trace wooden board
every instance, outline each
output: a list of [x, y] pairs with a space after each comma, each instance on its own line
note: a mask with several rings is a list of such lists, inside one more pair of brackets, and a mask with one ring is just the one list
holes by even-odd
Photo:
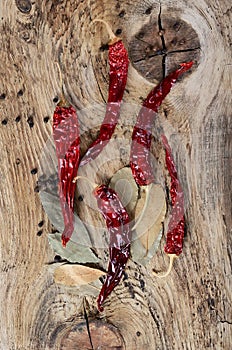
[[[1, 229], [0, 252], [0, 301], [1, 307], [0, 350], [16, 350], [77, 349], [81, 343], [81, 350], [90, 349], [83, 305], [83, 294], [76, 288], [55, 284], [50, 263], [54, 263], [54, 254], [48, 244], [47, 234], [53, 229], [41, 204], [38, 185], [40, 157], [47, 142], [52, 134], [52, 115], [62, 87], [55, 61], [60, 63], [66, 98], [78, 109], [96, 110], [92, 107], [107, 100], [108, 82], [107, 52], [104, 48], [107, 41], [107, 33], [101, 25], [90, 26], [92, 19], [101, 18], [109, 22], [115, 32], [119, 29], [131, 58], [125, 102], [137, 106], [163, 74], [173, 70], [181, 61], [196, 59], [193, 70], [180, 80], [165, 101], [159, 113], [172, 147], [187, 200], [186, 210], [187, 230], [183, 253], [175, 263], [174, 268], [167, 279], [156, 279], [152, 274], [152, 269], [159, 271], [167, 269], [168, 260], [161, 248], [148, 266], [143, 267], [129, 260], [124, 279], [106, 301], [104, 314], [99, 314], [96, 308], [96, 296], [86, 295], [85, 308], [90, 324], [94, 348], [138, 350], [145, 349], [230, 349], [232, 344], [231, 253], [232, 200], [231, 69], [231, 0], [170, 1], [134, 0], [119, 1], [109, 0], [82, 1], [70, 0], [43, 1], [25, 0], [1, 0], [0, 5], [0, 180], [0, 225]], [[107, 181], [116, 170], [128, 164], [128, 152], [124, 142], [128, 145], [136, 113], [134, 107], [125, 130], [117, 128], [119, 150], [126, 149], [111, 162], [107, 162], [102, 173], [97, 166], [92, 168], [97, 180]], [[82, 154], [95, 136], [102, 118], [95, 113], [83, 116], [81, 128], [88, 127], [82, 135]], [[97, 249], [103, 268], [107, 267], [107, 250]], [[97, 215], [92, 219], [94, 225], [104, 225], [102, 219]], [[148, 44], [139, 45], [139, 39], [145, 39]], [[161, 35], [166, 43], [167, 52], [161, 41]], [[158, 51], [154, 58], [149, 57]]]

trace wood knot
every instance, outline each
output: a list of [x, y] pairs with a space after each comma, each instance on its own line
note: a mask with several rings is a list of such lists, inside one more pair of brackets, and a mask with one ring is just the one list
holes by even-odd
[[[176, 9], [169, 9], [169, 11], [165, 13], [159, 14], [158, 18], [151, 18], [151, 21], [143, 26], [132, 39], [129, 45], [129, 54], [131, 62], [135, 69], [146, 79], [153, 82], [156, 80], [160, 81], [165, 76], [177, 69], [180, 63], [194, 60], [195, 64], [199, 61], [200, 53], [200, 44], [198, 36], [196, 32], [191, 25], [180, 18]], [[169, 16], [171, 12], [173, 15]]]
[[31, 11], [32, 5], [30, 0], [16, 0], [16, 5], [19, 10], [23, 13], [29, 13]]
[[113, 325], [106, 323], [102, 321], [97, 320], [95, 321], [89, 321], [89, 334], [85, 323], [83, 322], [73, 327], [69, 333], [62, 339], [61, 343], [60, 350], [65, 350], [76, 349], [78, 343], [78, 349], [85, 350], [91, 349], [90, 337], [94, 349], [111, 350], [115, 349], [119, 349], [124, 350], [123, 342], [121, 336], [119, 332]]

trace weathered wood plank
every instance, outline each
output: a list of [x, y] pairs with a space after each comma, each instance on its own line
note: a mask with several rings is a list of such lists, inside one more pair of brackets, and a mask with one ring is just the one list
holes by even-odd
[[[73, 287], [65, 287], [54, 283], [52, 269], [48, 263], [53, 261], [54, 254], [48, 245], [47, 234], [53, 229], [42, 207], [37, 187], [39, 163], [39, 158], [47, 140], [52, 134], [51, 121], [56, 99], [62, 89], [55, 61], [60, 63], [66, 96], [77, 109], [90, 108], [95, 103], [103, 103], [107, 99], [108, 81], [107, 51], [98, 49], [107, 43], [107, 35], [101, 26], [90, 26], [92, 19], [101, 17], [110, 22], [114, 31], [122, 29], [121, 35], [133, 57], [140, 48], [132, 46], [136, 35], [157, 21], [159, 13], [165, 31], [169, 31], [169, 19], [177, 18], [188, 24], [200, 44], [200, 48], [194, 70], [179, 82], [165, 101], [160, 111], [160, 118], [165, 121], [165, 131], [171, 142], [187, 199], [186, 213], [188, 228], [182, 256], [176, 262], [172, 272], [167, 279], [161, 280], [153, 276], [152, 269], [164, 270], [168, 262], [161, 249], [146, 268], [136, 264], [131, 260], [128, 265], [125, 278], [106, 301], [104, 313], [100, 316], [96, 309], [95, 296], [87, 293], [85, 303], [96, 347], [99, 345], [99, 333], [104, 335], [101, 348], [108, 349], [107, 345], [129, 350], [152, 349], [230, 349], [232, 341], [231, 282], [232, 166], [231, 119], [231, 4], [229, 0], [161, 1], [161, 13], [159, 3], [151, 0], [141, 1], [80, 1], [68, 0], [58, 1], [2, 0], [0, 4], [0, 61], [0, 156], [0, 208], [1, 239], [0, 244], [1, 275], [0, 296], [1, 307], [0, 350], [71, 349], [83, 344], [83, 350], [89, 348], [83, 308], [83, 291]], [[160, 75], [160, 71], [152, 76], [150, 82], [144, 78], [151, 65], [146, 59], [138, 66], [130, 66], [125, 102], [139, 105]], [[97, 180], [108, 180], [115, 171], [126, 165], [128, 150], [118, 160], [107, 163], [104, 171], [97, 173]], [[126, 132], [118, 127], [118, 148], [125, 138], [129, 143], [135, 113], [133, 112]], [[172, 67], [187, 56], [174, 55], [167, 60], [167, 68]], [[82, 153], [91, 142], [90, 132], [82, 135]], [[108, 258], [105, 251], [98, 249], [103, 265], [106, 269]], [[97, 126], [101, 121], [101, 116], [94, 116], [88, 123]], [[93, 223], [103, 224], [99, 216], [90, 216]], [[192, 38], [187, 30], [185, 40]], [[97, 164], [91, 171], [99, 170]], [[151, 38], [146, 31], [145, 38]], [[110, 160], [111, 153], [105, 154]], [[188, 51], [188, 59], [193, 57]]]

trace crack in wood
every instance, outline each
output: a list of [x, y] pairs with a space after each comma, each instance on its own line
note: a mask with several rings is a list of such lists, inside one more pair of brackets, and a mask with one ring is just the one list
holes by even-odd
[[161, 2], [160, 0], [160, 5], [158, 17], [158, 21], [159, 33], [161, 39], [162, 45], [163, 56], [162, 61], [162, 65], [163, 79], [165, 78], [166, 74], [166, 64], [167, 50], [164, 35], [164, 30], [162, 26], [161, 11], [162, 13]]
[[[150, 54], [148, 58], [152, 58], [157, 56], [161, 56], [164, 55], [165, 57], [165, 58], [169, 55], [175, 53], [179, 53], [190, 52], [202, 49], [199, 47], [197, 47], [195, 48], [175, 50], [164, 53], [164, 51], [160, 50], [158, 50], [155, 54], [151, 55]], [[142, 61], [146, 60], [147, 57], [146, 56], [142, 58], [134, 61], [134, 63], [138, 63]]]
[[92, 341], [90, 329], [88, 317], [85, 306], [86, 299], [84, 297], [83, 302], [83, 306], [84, 316], [86, 323], [87, 330], [90, 343], [91, 346], [91, 350], [94, 350], [93, 343]]
[[176, 50], [170, 51], [167, 53], [167, 55], [175, 53], [181, 53], [194, 51], [202, 49], [199, 47], [195, 47], [197, 48], [185, 49], [181, 50], [180, 48], [180, 50]]
[[231, 325], [232, 325], [232, 322], [225, 320], [221, 320], [218, 322], [223, 323], [225, 323]]

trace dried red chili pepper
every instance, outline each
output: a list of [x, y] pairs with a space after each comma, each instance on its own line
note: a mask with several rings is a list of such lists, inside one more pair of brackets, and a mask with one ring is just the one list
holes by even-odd
[[103, 184], [104, 185], [97, 185], [89, 180], [88, 178], [82, 176], [78, 176], [73, 179], [73, 183], [80, 179], [85, 179], [94, 187], [93, 194], [97, 200], [97, 204], [100, 211], [105, 220], [110, 236], [109, 246], [110, 258], [106, 279], [99, 294], [97, 301], [99, 311], [104, 311], [102, 304], [115, 287], [119, 284], [126, 264], [130, 256], [131, 231], [129, 223], [130, 219], [126, 210], [123, 206], [116, 192], [112, 189]]
[[110, 245], [109, 249], [110, 257], [106, 279], [99, 294], [97, 301], [99, 311], [103, 311], [102, 305], [106, 298], [119, 283], [121, 279], [126, 264], [130, 256], [131, 231], [129, 225], [129, 216], [126, 210], [123, 206], [116, 192], [104, 185], [100, 185], [93, 191], [95, 198], [96, 196], [98, 206], [106, 222], [106, 224], [110, 234]]
[[184, 207], [184, 196], [182, 188], [179, 181], [177, 172], [173, 157], [172, 152], [167, 139], [165, 135], [161, 135], [161, 139], [165, 150], [166, 165], [170, 175], [171, 179], [170, 191], [171, 201], [172, 207], [170, 220], [168, 224], [166, 243], [164, 250], [170, 258], [170, 264], [168, 269], [166, 273], [162, 275], [157, 275], [160, 277], [166, 277], [170, 272], [173, 264], [173, 260], [179, 256], [182, 252], [183, 246], [183, 241], [185, 228]]
[[80, 151], [80, 142], [79, 123], [75, 109], [62, 97], [62, 98], [55, 109], [53, 117], [53, 136], [55, 144], [58, 161], [59, 196], [64, 222], [64, 230], [62, 234], [62, 243], [64, 247], [70, 239], [74, 229], [74, 196], [76, 187], [76, 183], [72, 181], [77, 175]]
[[179, 76], [192, 67], [193, 62], [188, 62], [180, 64], [180, 68], [170, 74], [166, 77], [150, 92], [145, 100], [137, 118], [137, 120], [133, 130], [132, 138], [132, 142], [130, 156], [130, 165], [134, 178], [136, 182], [139, 186], [145, 186], [154, 182], [154, 177], [150, 162], [150, 151], [152, 135], [152, 125], [156, 114], [160, 105], [170, 91]]
[[80, 163], [80, 167], [86, 164], [97, 157], [105, 146], [110, 140], [117, 124], [120, 113], [120, 107], [121, 103], [127, 80], [128, 67], [129, 63], [128, 54], [126, 49], [121, 39], [115, 36], [108, 24], [102, 20], [97, 19], [92, 22], [98, 21], [103, 23], [106, 25], [108, 32], [110, 36], [109, 49], [109, 63], [110, 67], [109, 76], [109, 84], [108, 101], [106, 107], [106, 113], [99, 132], [98, 138], [91, 144], [86, 153]]

